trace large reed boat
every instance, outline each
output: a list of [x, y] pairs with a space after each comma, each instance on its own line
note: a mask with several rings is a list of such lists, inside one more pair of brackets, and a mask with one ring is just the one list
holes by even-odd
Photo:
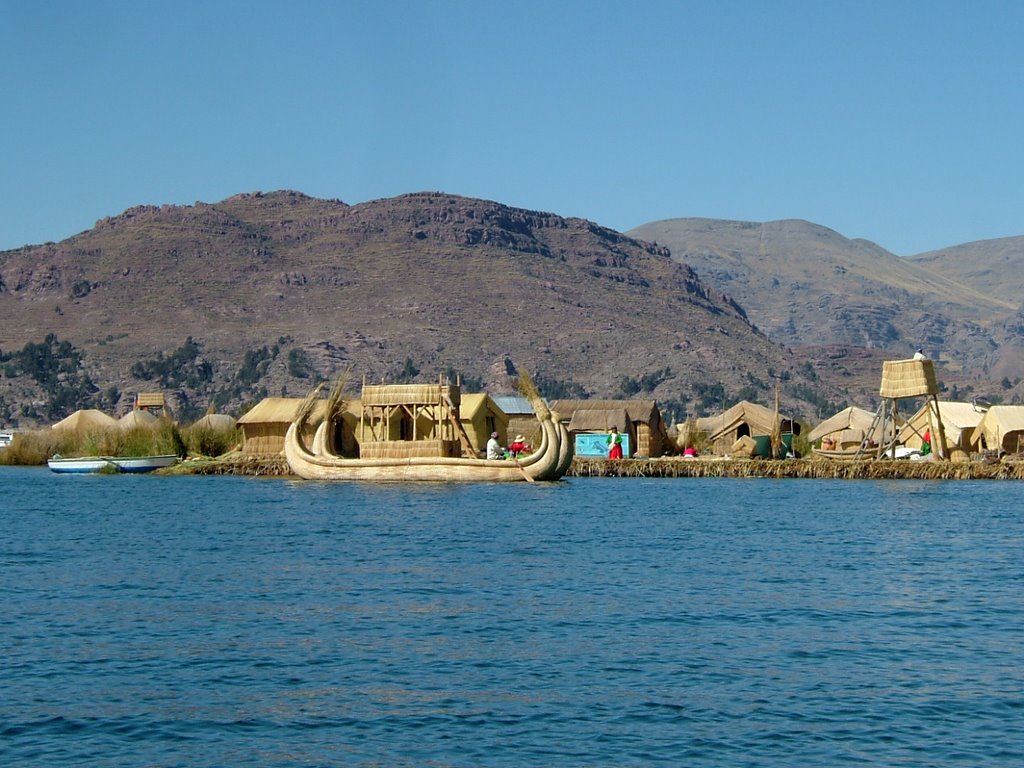
[[[285, 455], [291, 471], [299, 477], [317, 480], [480, 482], [552, 481], [560, 479], [568, 470], [573, 458], [573, 445], [566, 428], [538, 395], [530, 396], [537, 418], [535, 449], [516, 458], [490, 460], [480, 457], [481, 446], [474, 446], [459, 419], [460, 388], [458, 384], [364, 385], [356, 419], [353, 415], [346, 426], [340, 408], [330, 408], [307, 445], [303, 436], [310, 409], [300, 409], [285, 435]], [[356, 456], [341, 455], [342, 435], [347, 428], [352, 434]]]

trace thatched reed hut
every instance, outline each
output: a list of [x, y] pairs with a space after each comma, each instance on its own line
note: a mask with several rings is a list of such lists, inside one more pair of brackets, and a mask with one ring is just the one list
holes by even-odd
[[[459, 412], [459, 420], [476, 453], [485, 451], [487, 442], [492, 432], [498, 432], [499, 436], [498, 440], [505, 446], [509, 444], [516, 433], [510, 429], [508, 416], [487, 393], [474, 393], [470, 394], [462, 394]], [[533, 418], [533, 427], [537, 426], [536, 418]]]
[[575, 411], [568, 423], [567, 428], [574, 441], [575, 454], [582, 456], [607, 456], [609, 450], [607, 436], [613, 426], [621, 436], [623, 455], [627, 457], [635, 454], [636, 440], [628, 413], [625, 409], [583, 409]]
[[820, 450], [827, 452], [855, 454], [862, 446], [871, 445], [877, 446], [885, 440], [881, 423], [875, 424], [876, 413], [854, 406], [850, 406], [819, 423], [806, 437], [811, 444], [821, 441]]
[[150, 429], [154, 427], [159, 423], [159, 419], [151, 412], [138, 409], [133, 409], [127, 413], [118, 420], [118, 426], [125, 431], [138, 428]]
[[194, 428], [212, 430], [230, 430], [236, 428], [236, 419], [228, 414], [209, 413], [194, 422], [190, 427]]
[[[498, 432], [500, 442], [507, 444], [509, 440], [508, 418], [487, 393], [461, 394], [457, 385], [412, 384], [408, 385], [367, 385], [362, 388], [362, 398], [344, 401], [340, 419], [328, 437], [331, 450], [341, 456], [371, 458], [419, 455], [460, 456], [468, 453], [477, 454], [484, 450], [491, 433]], [[283, 451], [285, 433], [297, 414], [303, 400], [298, 398], [267, 397], [237, 421], [244, 435], [243, 453], [257, 455], [276, 455]], [[327, 400], [319, 399], [306, 423], [303, 439], [309, 442], [325, 415]]]
[[358, 416], [355, 432], [359, 456], [363, 458], [386, 458], [424, 456], [434, 457], [476, 455], [483, 451], [492, 432], [497, 432], [499, 443], [508, 444], [508, 418], [486, 393], [462, 394], [458, 384], [395, 384], [363, 385], [361, 399], [355, 403]]
[[[283, 452], [285, 434], [303, 402], [303, 398], [267, 397], [237, 420], [237, 425], [242, 429], [243, 435], [242, 453], [252, 455], [277, 455]], [[316, 427], [323, 419], [327, 401], [317, 401], [315, 409], [306, 424], [304, 439], [311, 440]]]
[[585, 439], [581, 442], [576, 436], [606, 433], [613, 425], [624, 436], [623, 452], [625, 456], [637, 456], [660, 457], [670, 445], [666, 428], [655, 400], [557, 400], [550, 403], [551, 410], [559, 413], [569, 432], [574, 438], [578, 455], [587, 455], [588, 449]]
[[[937, 401], [938, 417], [941, 421], [950, 458], [957, 460], [967, 460], [970, 453], [977, 451], [977, 445], [972, 436], [985, 413], [970, 402]], [[933, 447], [933, 452], [938, 453], [936, 442], [937, 425], [929, 402], [925, 404], [909, 417], [897, 434], [897, 442], [908, 447], [918, 449], [922, 446], [924, 434], [931, 430]]]
[[64, 419], [52, 425], [52, 429], [58, 431], [67, 431], [90, 432], [117, 429], [118, 421], [112, 417], [96, 409], [81, 409], [73, 413]]
[[166, 407], [166, 400], [163, 392], [140, 392], [136, 394], [133, 406], [134, 410], [138, 410], [161, 413]]
[[994, 405], [989, 407], [972, 433], [970, 439], [972, 444], [978, 446], [978, 450], [1001, 451], [1010, 454], [1018, 454], [1024, 452], [1024, 405]]
[[[742, 438], [752, 438], [767, 437], [771, 435], [776, 425], [776, 413], [771, 409], [745, 400], [739, 402], [720, 414], [696, 419], [696, 428], [707, 435], [712, 452], [719, 456], [731, 453], [734, 444]], [[781, 433], [784, 439], [786, 435], [800, 434], [800, 424], [791, 417], [780, 414], [778, 418]]]

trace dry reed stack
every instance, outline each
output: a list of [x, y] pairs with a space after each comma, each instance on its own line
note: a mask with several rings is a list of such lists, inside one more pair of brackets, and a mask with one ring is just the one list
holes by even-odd
[[683, 459], [637, 460], [625, 459], [612, 462], [605, 459], [576, 457], [567, 475], [571, 477], [734, 478], [889, 480], [894, 479], [940, 480], [978, 480], [987, 479], [1024, 480], [1024, 461], [988, 463], [982, 462], [958, 463], [931, 461], [889, 460], [757, 460], [725, 460]]

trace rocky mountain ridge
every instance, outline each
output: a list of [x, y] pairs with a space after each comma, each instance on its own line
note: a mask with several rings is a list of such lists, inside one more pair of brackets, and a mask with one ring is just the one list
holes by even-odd
[[[134, 207], [65, 241], [0, 252], [0, 423], [46, 423], [85, 403], [123, 413], [135, 391], [168, 390], [179, 412], [238, 411], [267, 394], [303, 395], [314, 383], [350, 369], [355, 380], [418, 381], [460, 374], [469, 387], [508, 392], [518, 365], [531, 372], [550, 396], [654, 397], [676, 418], [714, 411], [743, 397], [771, 405], [778, 387], [786, 410], [809, 420], [848, 404], [874, 406], [882, 360], [909, 356], [916, 346], [926, 346], [952, 396], [972, 391], [1019, 399], [1024, 326], [1009, 277], [998, 292], [951, 266], [968, 260], [954, 249], [904, 260], [865, 240], [850, 240], [822, 226], [800, 221], [757, 223], [686, 219], [655, 222], [623, 235], [593, 222], [437, 192], [417, 193], [354, 205], [285, 191], [240, 194], [211, 205]], [[1005, 257], [1016, 245], [1004, 243], [991, 251]]]
[[666, 249], [585, 221], [441, 193], [418, 193], [354, 205], [287, 192], [240, 194], [215, 204], [131, 208], [68, 240], [0, 253], [0, 311], [8, 320], [0, 333], [0, 349], [6, 360], [0, 380], [0, 420], [26, 421], [51, 419], [72, 403], [48, 410], [31, 404], [45, 398], [25, 370], [24, 345], [40, 345], [71, 344], [82, 373], [110, 409], [124, 409], [130, 392], [159, 388], [176, 390], [179, 408], [236, 410], [266, 394], [301, 394], [314, 383], [350, 367], [356, 379], [431, 380], [450, 371], [494, 392], [509, 388], [516, 364], [532, 372], [552, 395], [651, 396], [673, 404], [682, 413], [742, 391], [767, 397], [777, 379], [793, 386], [796, 403], [834, 395], [784, 349], [763, 337], [729, 296], [702, 283], [688, 266], [674, 261]]
[[672, 219], [639, 226], [626, 234], [668, 246], [675, 259], [691, 265], [702, 280], [734, 296], [769, 337], [811, 357], [820, 345], [839, 345], [877, 350], [891, 358], [906, 357], [921, 346], [948, 371], [982, 381], [1007, 376], [1024, 377], [1024, 359], [1012, 352], [1013, 333], [1004, 326], [1021, 309], [1024, 237], [968, 244], [910, 258], [900, 258], [867, 241], [849, 239], [830, 229], [804, 221], [744, 222], [697, 219]]

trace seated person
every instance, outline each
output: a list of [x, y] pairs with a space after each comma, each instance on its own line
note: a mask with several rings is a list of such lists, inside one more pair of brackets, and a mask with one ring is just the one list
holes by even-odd
[[526, 442], [525, 436], [521, 434], [517, 434], [515, 438], [509, 447], [509, 452], [513, 457], [517, 457], [528, 450], [528, 446]]
[[505, 453], [503, 446], [498, 441], [498, 433], [493, 431], [486, 445], [486, 459], [493, 460], [504, 459]]

